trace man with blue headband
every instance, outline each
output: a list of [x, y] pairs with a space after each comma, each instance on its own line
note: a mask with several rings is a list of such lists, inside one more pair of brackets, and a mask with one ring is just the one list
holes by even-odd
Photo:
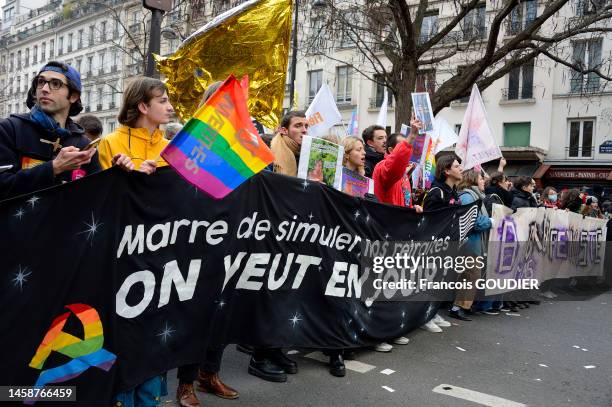
[[0, 121], [0, 169], [4, 170], [0, 175], [0, 200], [28, 193], [80, 178], [100, 170], [96, 148], [85, 149], [89, 142], [84, 133], [84, 129], [70, 119], [82, 110], [80, 97], [81, 91], [80, 74], [71, 66], [61, 62], [52, 61], [46, 64], [32, 81], [26, 102], [31, 111], [25, 114], [12, 114], [7, 118]]

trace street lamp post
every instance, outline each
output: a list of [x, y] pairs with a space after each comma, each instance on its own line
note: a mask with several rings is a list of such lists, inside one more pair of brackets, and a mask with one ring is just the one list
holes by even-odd
[[150, 36], [148, 50], [146, 72], [146, 76], [159, 78], [159, 73], [155, 68], [155, 61], [153, 57], [154, 53], [159, 54], [161, 46], [161, 21], [164, 12], [169, 12], [172, 8], [172, 0], [143, 0], [143, 7], [144, 7], [152, 11]]
[[298, 43], [297, 32], [298, 16], [299, 4], [299, 0], [295, 0], [294, 18], [293, 25], [292, 55], [291, 62], [291, 70], [289, 96], [289, 110], [291, 110], [294, 102], [295, 86], [296, 73], [297, 63], [297, 51]]

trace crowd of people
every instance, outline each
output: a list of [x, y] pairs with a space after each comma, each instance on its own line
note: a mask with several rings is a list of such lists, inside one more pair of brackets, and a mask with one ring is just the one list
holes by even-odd
[[[121, 127], [104, 136], [101, 121], [90, 115], [83, 115], [76, 122], [72, 118], [82, 111], [80, 73], [65, 63], [54, 61], [43, 66], [31, 83], [27, 98], [30, 114], [13, 114], [0, 122], [0, 199], [6, 199], [75, 180], [116, 165], [127, 171], [140, 171], [150, 175], [167, 163], [159, 156], [163, 149], [180, 129], [180, 124], [168, 125], [165, 134], [160, 127], [170, 124], [175, 115], [164, 84], [160, 80], [149, 78], [133, 78], [125, 88], [118, 118]], [[489, 176], [481, 170], [464, 170], [459, 159], [452, 154], [442, 155], [437, 161], [435, 180], [427, 191], [415, 189], [411, 184], [411, 175], [416, 166], [410, 162], [414, 140], [423, 125], [416, 118], [410, 122], [410, 135], [388, 134], [383, 127], [374, 125], [366, 128], [360, 137], [339, 138], [329, 135], [327, 139], [344, 147], [343, 164], [348, 171], [371, 178], [374, 183], [374, 194], [364, 198], [409, 208], [417, 213], [483, 201], [474, 228], [468, 237], [468, 248], [475, 256], [486, 252], [487, 233], [491, 226], [492, 203], [502, 204], [512, 209], [541, 206], [569, 211], [596, 218], [607, 218], [612, 208], [610, 200], [604, 199], [601, 188], [594, 188], [591, 195], [577, 189], [557, 190], [549, 186], [539, 193], [532, 178], [524, 176], [511, 180], [504, 174], [505, 160], [501, 160], [498, 170]], [[177, 403], [182, 406], [200, 406], [194, 387], [227, 399], [237, 398], [240, 394], [220, 380], [219, 375], [224, 348], [208, 348], [201, 363], [178, 367]], [[296, 178], [302, 139], [308, 132], [308, 122], [303, 111], [289, 111], [282, 119], [274, 137], [266, 138], [276, 159], [269, 170]], [[285, 382], [288, 374], [297, 374], [298, 364], [278, 348], [252, 348], [240, 344], [239, 349], [252, 355], [247, 372], [268, 381]], [[528, 307], [540, 301], [475, 301], [475, 293], [469, 290], [459, 291], [448, 311], [448, 317], [470, 322], [476, 313], [495, 315]], [[114, 406], [155, 406], [167, 391], [165, 374], [148, 379], [132, 390], [115, 395]], [[351, 350], [325, 350], [329, 358], [329, 368], [332, 375], [341, 377], [346, 374], [344, 360], [355, 357]], [[439, 314], [421, 327], [430, 332], [439, 332], [452, 325]], [[410, 339], [402, 336], [377, 344], [373, 350], [389, 353], [395, 345], [407, 345]], [[220, 83], [215, 83], [206, 90], [203, 102], [214, 93]], [[465, 280], [479, 278], [471, 271], [462, 275]]]

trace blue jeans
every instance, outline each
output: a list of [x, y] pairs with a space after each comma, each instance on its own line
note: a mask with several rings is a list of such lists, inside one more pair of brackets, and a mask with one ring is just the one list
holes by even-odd
[[149, 379], [130, 390], [118, 394], [114, 397], [113, 406], [122, 407], [157, 407], [161, 402], [161, 398], [167, 395], [167, 386], [166, 375], [164, 374]]

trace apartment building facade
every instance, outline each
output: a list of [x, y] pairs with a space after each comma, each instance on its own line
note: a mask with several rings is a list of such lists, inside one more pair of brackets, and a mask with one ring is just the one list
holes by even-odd
[[[612, 193], [612, 85], [594, 74], [582, 75], [545, 57], [539, 57], [530, 63], [514, 69], [482, 92], [493, 133], [505, 156], [510, 163], [507, 169], [510, 175], [531, 175], [542, 184], [560, 187], [583, 186], [602, 184]], [[335, 92], [336, 102], [346, 124], [355, 108], [358, 112], [360, 130], [376, 122], [383, 99], [384, 87], [359, 72], [373, 71], [348, 37], [338, 36], [335, 47], [326, 47], [326, 53], [311, 52], [321, 38], [312, 33], [320, 31], [322, 26], [317, 18], [326, 12], [325, 1], [309, 1], [300, 27], [296, 81], [297, 107], [307, 108], [322, 84], [327, 83]], [[583, 61], [587, 67], [594, 66], [612, 51], [612, 38], [609, 34], [596, 37], [591, 34], [572, 38], [560, 47], [568, 60]], [[437, 85], [457, 74], [462, 62], [458, 57], [435, 66], [431, 66], [419, 73], [416, 90], [434, 93]], [[547, 4], [543, 1], [525, 0], [503, 26], [502, 40], [509, 38], [535, 19]], [[422, 25], [421, 35], [423, 42], [430, 38], [455, 15], [449, 1], [431, 1]], [[483, 1], [478, 8], [466, 16], [463, 27], [468, 26], [470, 38], [475, 35], [484, 39], [499, 2]], [[570, 20], [588, 14], [591, 2], [579, 0], [570, 2], [564, 7], [556, 18], [546, 23], [542, 30], [553, 33], [560, 25], [558, 19]], [[469, 97], [453, 102], [439, 113], [458, 133]], [[387, 122], [388, 130], [396, 129], [394, 100], [390, 97]], [[344, 125], [338, 125], [330, 131], [341, 135], [345, 133]], [[466, 31], [448, 34], [466, 36]], [[380, 60], [388, 64], [381, 50]]]

